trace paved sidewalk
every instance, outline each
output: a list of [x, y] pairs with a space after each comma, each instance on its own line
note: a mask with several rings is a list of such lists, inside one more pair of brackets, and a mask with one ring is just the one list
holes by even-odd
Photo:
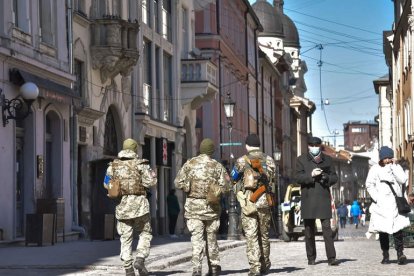
[[[0, 248], [0, 271], [6, 269], [43, 269], [47, 268], [54, 269], [87, 269], [91, 270], [96, 269], [122, 269], [122, 263], [119, 257], [119, 250], [120, 244], [119, 240], [105, 241], [99, 241], [79, 240], [40, 247], [19, 245], [7, 246]], [[184, 236], [173, 239], [167, 236], [161, 236], [159, 237], [154, 237], [151, 244], [151, 251], [146, 263], [149, 270], [161, 270], [170, 266], [191, 260], [191, 245], [189, 236]], [[231, 240], [219, 240], [220, 251], [240, 246], [245, 244], [244, 240], [235, 241]], [[136, 243], [133, 244], [135, 249]]]

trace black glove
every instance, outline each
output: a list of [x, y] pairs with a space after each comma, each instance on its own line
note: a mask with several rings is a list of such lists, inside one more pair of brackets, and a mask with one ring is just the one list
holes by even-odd
[[320, 180], [320, 184], [325, 187], [329, 187], [329, 175], [327, 173], [323, 172], [322, 172]]

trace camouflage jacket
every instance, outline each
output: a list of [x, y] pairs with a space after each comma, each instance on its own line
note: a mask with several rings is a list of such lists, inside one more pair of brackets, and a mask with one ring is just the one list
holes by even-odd
[[[116, 174], [121, 176], [125, 173], [124, 181], [129, 181], [133, 178], [141, 178], [141, 185], [146, 188], [150, 188], [156, 185], [157, 181], [156, 174], [151, 168], [146, 160], [139, 159], [136, 153], [130, 150], [123, 150], [119, 152], [118, 157], [125, 162], [125, 166], [118, 166]], [[116, 207], [115, 213], [117, 220], [130, 219], [140, 217], [148, 213], [149, 213], [149, 203], [145, 195], [123, 195]], [[113, 172], [112, 167], [113, 166], [109, 165], [106, 175], [112, 177]]]
[[[209, 204], [203, 193], [207, 193], [207, 186], [210, 183], [214, 183], [220, 186], [223, 193], [229, 191], [229, 181], [230, 179], [224, 167], [218, 162], [205, 154], [201, 154], [187, 161], [180, 170], [174, 182], [177, 189], [181, 189], [188, 194], [184, 208], [185, 210], [185, 218], [190, 219], [211, 220], [218, 219], [220, 214], [221, 209], [219, 205], [215, 206]], [[198, 190], [195, 192], [192, 190]]]

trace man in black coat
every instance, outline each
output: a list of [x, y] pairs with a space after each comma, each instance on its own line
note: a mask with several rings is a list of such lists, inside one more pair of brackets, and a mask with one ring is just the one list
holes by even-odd
[[322, 227], [323, 236], [325, 244], [326, 253], [329, 265], [338, 265], [339, 261], [336, 259], [336, 255], [330, 222], [332, 216], [330, 187], [337, 182], [338, 178], [333, 165], [331, 157], [322, 153], [321, 146], [322, 142], [320, 138], [316, 137], [308, 137], [308, 152], [303, 154], [297, 158], [296, 167], [296, 175], [297, 183], [301, 185], [301, 215], [304, 220], [305, 230], [305, 239], [307, 256], [309, 265], [315, 265], [316, 254], [315, 237], [316, 228], [315, 219], [320, 219]]

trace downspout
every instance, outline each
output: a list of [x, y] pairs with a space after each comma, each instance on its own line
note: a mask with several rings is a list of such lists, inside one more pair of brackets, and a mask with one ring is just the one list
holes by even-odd
[[[71, 162], [70, 171], [72, 187], [72, 225], [71, 230], [75, 231], [80, 232], [83, 237], [87, 234], [83, 227], [79, 226], [78, 215], [78, 197], [77, 199], [78, 191], [77, 187], [78, 175], [78, 170], [77, 166], [78, 162], [77, 139], [77, 121], [74, 109], [73, 100], [70, 109], [70, 126], [71, 124], [70, 133], [71, 140], [70, 147], [70, 158]], [[68, 32], [67, 33], [69, 73], [73, 76], [73, 11], [72, 0], [66, 0], [66, 10], [67, 28]], [[73, 90], [73, 84], [72, 87]]]
[[[222, 128], [223, 124], [222, 117], [223, 119], [222, 102], [222, 96], [224, 93], [222, 85], [222, 79], [221, 58], [221, 44], [219, 40], [219, 48], [218, 67], [219, 73], [218, 71], [219, 81], [219, 108], [220, 112], [219, 113], [219, 128], [220, 144], [223, 140], [223, 133]], [[216, 0], [216, 19], [217, 23], [216, 30], [217, 35], [220, 36], [220, 0]], [[217, 147], [219, 148], [219, 152], [220, 160], [223, 160], [223, 154], [222, 147]]]
[[275, 149], [274, 144], [275, 137], [274, 136], [274, 127], [275, 129], [274, 122], [274, 117], [273, 110], [274, 102], [273, 104], [274, 99], [273, 88], [273, 80], [271, 76], [270, 81], [270, 105], [271, 123], [271, 142], [272, 156]]

